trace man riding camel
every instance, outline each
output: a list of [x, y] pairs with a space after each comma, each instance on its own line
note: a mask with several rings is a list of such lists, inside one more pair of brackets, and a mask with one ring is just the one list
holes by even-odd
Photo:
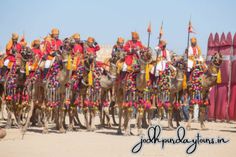
[[58, 53], [60, 52], [60, 47], [62, 46], [62, 42], [59, 38], [59, 30], [55, 28], [53, 29], [52, 30], [50, 36], [48, 36], [46, 37], [44, 42], [45, 46], [45, 54], [43, 59], [47, 60], [45, 62], [44, 73], [43, 71], [44, 78], [45, 80], [48, 71], [52, 63], [53, 59], [57, 54]]
[[21, 49], [21, 45], [22, 44], [18, 43], [18, 38], [19, 38], [18, 34], [14, 33], [13, 32], [12, 37], [11, 39], [6, 46], [6, 59], [5, 57], [1, 73], [1, 78], [3, 79], [4, 76], [8, 69], [8, 68], [12, 68], [11, 67], [16, 60], [15, 57], [19, 52], [20, 54]]
[[160, 41], [158, 45], [155, 49], [155, 50], [157, 54], [157, 59], [156, 57], [157, 64], [156, 62], [156, 67], [154, 66], [151, 71], [151, 75], [152, 74], [156, 77], [158, 77], [161, 73], [162, 72], [166, 69], [166, 64], [170, 63], [171, 62], [171, 58], [170, 53], [166, 48], [167, 43], [165, 42], [167, 41], [161, 40]]
[[140, 56], [141, 51], [145, 48], [142, 43], [139, 39], [139, 34], [137, 32], [133, 32], [131, 33], [132, 35], [132, 40], [128, 40], [125, 44], [124, 49], [126, 53], [125, 59], [125, 63], [124, 61], [121, 71], [121, 78], [123, 79], [125, 76], [127, 71], [130, 71], [132, 69], [132, 65], [137, 64], [138, 66], [137, 60]]
[[96, 58], [96, 52], [100, 50], [100, 47], [93, 37], [88, 37], [88, 38], [84, 45], [84, 54], [87, 55], [85, 54], [94, 55]]
[[[28, 69], [29, 71], [28, 72], [32, 71], [33, 69], [32, 65], [33, 65], [34, 60], [34, 56], [35, 56], [33, 51], [32, 50], [28, 45], [27, 47], [27, 43], [23, 37], [20, 42], [21, 46], [21, 50], [20, 53], [21, 55], [16, 56], [19, 57], [19, 61], [21, 62], [23, 58], [26, 59], [27, 59]], [[24, 67], [27, 65], [23, 65], [21, 68], [21, 70], [26, 72], [26, 68]]]
[[188, 78], [193, 68], [197, 65], [202, 65], [204, 61], [203, 56], [202, 58], [201, 50], [197, 43], [197, 39], [195, 37], [191, 38], [191, 44], [187, 51], [188, 53]]
[[72, 53], [71, 51], [73, 62], [73, 70], [76, 70], [78, 65], [81, 64], [83, 59], [84, 59], [84, 55], [83, 42], [80, 38], [80, 34], [76, 33], [70, 38], [70, 44], [72, 51], [71, 49]]
[[32, 68], [32, 70], [36, 70], [39, 65], [37, 65], [42, 63], [42, 59], [44, 55], [44, 53], [41, 49], [41, 41], [38, 39], [37, 39], [35, 40], [31, 43], [31, 47], [32, 51], [33, 52], [35, 57], [34, 60]]
[[44, 54], [42, 50], [41, 49], [40, 45], [41, 43], [39, 39], [34, 40], [31, 44], [31, 48], [34, 53], [35, 57], [39, 59], [43, 59], [42, 58]]
[[84, 55], [85, 59], [89, 57], [91, 60], [93, 57], [94, 61], [93, 59], [94, 63], [95, 66], [96, 64], [96, 58], [97, 54], [96, 56], [97, 51], [101, 50], [100, 49], [100, 46], [99, 45], [95, 40], [93, 37], [88, 37], [88, 38], [83, 45], [84, 45]]
[[72, 55], [84, 54], [83, 53], [83, 43], [80, 39], [80, 34], [76, 33], [72, 36], [73, 41], [72, 45], [73, 47], [72, 51]]
[[115, 57], [118, 52], [124, 51], [124, 39], [122, 37], [118, 37], [116, 44], [113, 46], [112, 51], [112, 57]]

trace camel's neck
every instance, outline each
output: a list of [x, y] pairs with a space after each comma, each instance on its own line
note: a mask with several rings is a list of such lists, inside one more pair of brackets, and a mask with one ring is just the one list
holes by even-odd
[[146, 64], [142, 64], [141, 67], [141, 69], [138, 75], [137, 74], [136, 83], [136, 88], [141, 91], [145, 89], [146, 87], [146, 81], [145, 77], [146, 73], [145, 74], [146, 71], [145, 70]]
[[177, 68], [176, 69], [176, 78], [174, 80], [173, 85], [171, 91], [175, 93], [181, 91], [183, 87], [182, 83], [183, 85], [183, 81], [184, 73], [181, 69]]
[[109, 71], [110, 75], [114, 76], [115, 77], [116, 77], [116, 73], [117, 69], [115, 64], [114, 63], [110, 63]]
[[66, 64], [63, 64], [63, 68], [61, 69], [59, 74], [58, 75], [58, 79], [61, 83], [65, 82], [65, 83], [69, 80], [70, 76], [71, 78], [72, 70], [68, 70]]
[[202, 76], [202, 84], [203, 88], [208, 89], [216, 84], [217, 76], [218, 70], [219, 72], [219, 67], [214, 66], [212, 63], [210, 64], [209, 64], [207, 72], [203, 75]]

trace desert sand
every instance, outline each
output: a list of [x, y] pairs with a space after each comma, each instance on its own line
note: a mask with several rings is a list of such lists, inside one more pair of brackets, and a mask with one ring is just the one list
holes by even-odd
[[[214, 122], [206, 122], [207, 130], [199, 130], [200, 128], [198, 123], [194, 122], [192, 126], [192, 130], [186, 132], [186, 138], [194, 138], [198, 132], [205, 137], [223, 137], [230, 140], [227, 144], [210, 145], [204, 144], [198, 146], [196, 152], [190, 155], [186, 154], [186, 150], [189, 145], [179, 144], [175, 145], [171, 144], [167, 144], [163, 150], [160, 144], [154, 144], [144, 145], [141, 151], [134, 155], [131, 150], [135, 144], [137, 144], [140, 140], [140, 136], [122, 136], [116, 134], [116, 126], [109, 130], [108, 128], [98, 129], [94, 132], [88, 132], [85, 130], [80, 130], [73, 132], [67, 132], [64, 134], [58, 134], [55, 130], [51, 130], [49, 134], [41, 134], [42, 128], [34, 127], [30, 127], [23, 139], [20, 130], [15, 128], [11, 129], [7, 129], [7, 136], [0, 141], [0, 156], [3, 157], [76, 157], [74, 156], [83, 157], [155, 157], [166, 157], [170, 156], [179, 157], [189, 156], [196, 157], [206, 157], [204, 156], [213, 157], [221, 157], [225, 156], [230, 157], [235, 157], [236, 153], [236, 123]], [[161, 126], [163, 126], [163, 130], [161, 134], [162, 137], [176, 137], [176, 130], [167, 130], [167, 121], [161, 121]], [[186, 125], [186, 122], [181, 122], [182, 127]], [[132, 128], [131, 131], [135, 132], [136, 128]], [[2, 120], [0, 124], [5, 124]], [[143, 130], [145, 135], [147, 130]], [[136, 123], [133, 119], [132, 124]]]

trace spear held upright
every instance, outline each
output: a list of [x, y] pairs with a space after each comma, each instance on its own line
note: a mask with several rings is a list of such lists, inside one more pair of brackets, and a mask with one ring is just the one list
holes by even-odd
[[148, 48], [150, 48], [150, 43], [151, 29], [151, 22], [150, 22], [147, 29], [148, 35]]

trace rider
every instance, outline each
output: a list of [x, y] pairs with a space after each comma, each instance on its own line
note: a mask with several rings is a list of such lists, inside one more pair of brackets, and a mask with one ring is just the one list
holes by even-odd
[[33, 65], [33, 70], [36, 70], [37, 67], [41, 65], [37, 65], [42, 63], [42, 59], [44, 55], [43, 50], [42, 52], [41, 48], [40, 44], [41, 46], [41, 41], [38, 39], [34, 40], [31, 44], [31, 48], [33, 53], [35, 57], [35, 59]]
[[152, 74], [156, 77], [157, 77], [161, 74], [159, 73], [162, 72], [165, 70], [166, 66], [166, 64], [171, 62], [171, 58], [170, 53], [166, 48], [167, 43], [166, 42], [165, 40], [160, 40], [158, 45], [155, 49], [155, 50], [157, 54], [156, 62], [157, 61], [156, 67], [153, 67], [151, 71]]
[[95, 56], [96, 58], [96, 52], [100, 50], [100, 47], [93, 37], [88, 37], [88, 38], [85, 45], [86, 45], [84, 48], [85, 55], [86, 54], [91, 54]]
[[189, 74], [195, 65], [201, 63], [199, 64], [203, 63], [203, 58], [201, 52], [201, 50], [197, 43], [197, 39], [194, 37], [190, 39], [191, 43], [190, 48], [189, 46], [187, 53], [188, 51], [188, 76]]
[[[32, 67], [31, 66], [34, 60], [33, 61], [34, 57], [34, 53], [31, 48], [27, 46], [27, 43], [23, 37], [20, 42], [21, 46], [21, 48], [20, 54], [22, 55], [19, 56], [21, 60], [23, 58], [26, 59], [27, 59], [28, 65], [30, 67], [28, 67], [29, 69], [27, 70], [33, 70], [29, 68]], [[21, 70], [25, 70], [24, 67], [20, 67], [24, 69]]]
[[81, 61], [84, 57], [83, 50], [84, 52], [83, 47], [83, 42], [84, 41], [80, 40], [80, 34], [76, 33], [70, 38], [70, 45], [72, 50], [71, 51], [73, 62], [73, 70], [76, 70], [77, 66], [81, 63], [82, 63]]
[[55, 28], [51, 30], [51, 32], [50, 36], [46, 37], [45, 42], [44, 40], [45, 48], [45, 54], [43, 59], [46, 60], [43, 74], [44, 75], [44, 79], [46, 79], [46, 76], [49, 69], [52, 63], [53, 58], [58, 54], [56, 53], [60, 53], [60, 47], [62, 46], [62, 42], [59, 38], [59, 30], [56, 28]]
[[73, 41], [74, 40], [72, 52], [73, 55], [77, 55], [78, 53], [83, 54], [83, 43], [80, 39], [80, 34], [76, 33], [72, 36]]
[[125, 51], [124, 50], [124, 39], [122, 37], [118, 37], [117, 42], [113, 47], [112, 50], [112, 57], [115, 57], [117, 52]]
[[101, 50], [100, 49], [100, 46], [99, 45], [95, 40], [93, 37], [87, 37], [89, 38], [85, 41], [84, 46], [84, 53], [85, 57], [91, 56], [94, 57], [95, 64], [93, 65], [96, 65], [96, 55], [97, 51]]
[[41, 59], [42, 58], [44, 54], [41, 49], [40, 45], [41, 43], [39, 39], [34, 40], [31, 44], [32, 51], [33, 51], [35, 56], [39, 59]]
[[17, 60], [15, 58], [16, 54], [20, 53], [21, 49], [21, 45], [22, 44], [18, 43], [18, 36], [19, 38], [18, 34], [14, 33], [13, 32], [12, 37], [11, 39], [6, 46], [6, 55], [7, 55], [5, 59], [4, 58], [4, 63], [1, 73], [1, 77], [4, 77], [5, 74], [8, 69], [8, 66], [10, 69], [11, 65]]
[[134, 60], [137, 60], [140, 56], [140, 52], [144, 47], [142, 43], [139, 39], [139, 34], [137, 32], [133, 32], [131, 33], [132, 35], [132, 40], [128, 40], [125, 44], [124, 49], [126, 53], [125, 59], [125, 63], [124, 61], [121, 72], [121, 78], [123, 79], [126, 75], [127, 70], [129, 70], [132, 65]]

